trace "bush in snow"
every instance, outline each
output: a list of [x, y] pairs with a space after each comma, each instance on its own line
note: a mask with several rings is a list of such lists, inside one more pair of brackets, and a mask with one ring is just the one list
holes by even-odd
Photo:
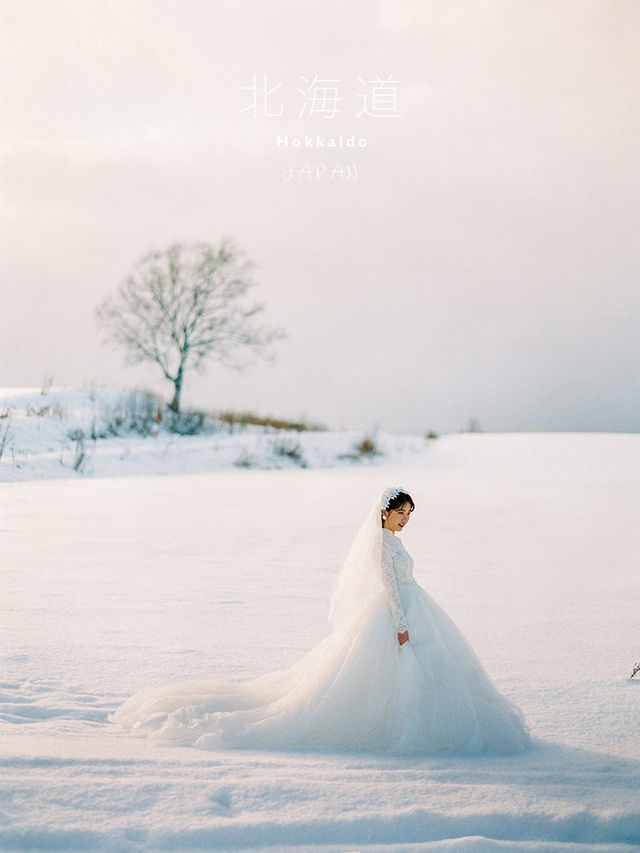
[[383, 455], [376, 443], [374, 438], [366, 435], [361, 441], [354, 445], [351, 453], [340, 454], [338, 458], [345, 459], [350, 459], [356, 461], [361, 461], [364, 459], [371, 459], [377, 456]]
[[74, 449], [74, 457], [73, 466], [74, 470], [81, 473], [85, 468], [88, 459], [85, 447], [85, 432], [81, 429], [69, 430], [68, 437], [75, 442]]
[[286, 457], [290, 459], [304, 469], [307, 466], [302, 453], [302, 449], [299, 443], [284, 439], [279, 439], [274, 442], [273, 447], [273, 452], [277, 455]]
[[197, 411], [186, 411], [174, 412], [169, 409], [162, 420], [168, 431], [176, 434], [189, 436], [213, 431], [212, 425], [208, 423], [204, 413]]
[[118, 401], [110, 405], [100, 414], [96, 437], [104, 438], [108, 435], [116, 436], [129, 432], [135, 432], [143, 436], [154, 435], [154, 428], [162, 416], [162, 403], [156, 396], [148, 392], [132, 391], [121, 395]]
[[46, 417], [46, 416], [58, 419], [62, 419], [66, 417], [66, 413], [63, 407], [58, 403], [48, 403], [40, 405], [36, 405], [26, 404], [25, 413], [27, 416]]
[[257, 462], [256, 458], [249, 453], [246, 448], [243, 448], [240, 453], [238, 457], [233, 461], [234, 466], [239, 467], [248, 468], [257, 467]]
[[11, 426], [12, 414], [12, 410], [7, 407], [0, 413], [0, 460], [1, 460], [6, 446], [11, 438], [12, 434]]

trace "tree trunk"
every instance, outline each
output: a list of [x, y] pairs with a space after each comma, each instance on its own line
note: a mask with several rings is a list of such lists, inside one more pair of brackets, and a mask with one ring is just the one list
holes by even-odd
[[174, 385], [174, 394], [172, 402], [169, 404], [169, 408], [176, 413], [179, 413], [180, 399], [183, 377], [183, 372], [182, 367], [180, 367], [175, 378], [173, 379]]

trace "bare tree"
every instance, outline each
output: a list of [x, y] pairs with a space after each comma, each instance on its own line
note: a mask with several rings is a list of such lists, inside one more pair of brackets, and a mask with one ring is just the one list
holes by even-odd
[[241, 369], [249, 362], [238, 359], [239, 353], [248, 349], [273, 361], [274, 356], [265, 350], [271, 342], [286, 335], [281, 329], [270, 330], [254, 323], [253, 318], [265, 308], [262, 304], [244, 305], [239, 301], [255, 283], [250, 274], [253, 265], [229, 238], [224, 238], [217, 249], [206, 243], [184, 244], [176, 243], [163, 252], [151, 252], [140, 260], [114, 297], [108, 297], [97, 309], [98, 322], [106, 330], [106, 340], [124, 345], [129, 363], [147, 362], [156, 363], [175, 388], [170, 409], [178, 413], [186, 366], [202, 373], [207, 359], [214, 358], [229, 367]]

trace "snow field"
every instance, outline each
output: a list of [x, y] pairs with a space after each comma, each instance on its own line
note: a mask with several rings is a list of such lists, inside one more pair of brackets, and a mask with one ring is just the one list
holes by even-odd
[[[220, 469], [201, 474], [124, 476], [37, 479], [0, 485], [2, 548], [0, 616], [0, 849], [103, 851], [211, 850], [346, 853], [382, 851], [572, 853], [615, 853], [640, 849], [640, 684], [627, 679], [639, 655], [637, 624], [640, 485], [640, 437], [633, 435], [574, 434], [445, 435], [412, 456], [375, 465], [282, 470]], [[415, 561], [415, 576], [461, 627], [500, 689], [524, 709], [535, 747], [525, 756], [424, 756], [393, 758], [370, 755], [196, 750], [158, 746], [107, 723], [107, 715], [136, 688], [205, 677], [248, 678], [292, 663], [327, 633], [327, 607], [332, 582], [356, 528], [376, 494], [391, 483], [409, 488], [417, 508], [402, 538]]]

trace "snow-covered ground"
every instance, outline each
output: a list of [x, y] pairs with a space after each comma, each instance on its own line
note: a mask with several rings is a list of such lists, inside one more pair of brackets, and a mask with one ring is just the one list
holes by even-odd
[[[640, 436], [612, 434], [467, 434], [442, 436], [410, 454], [365, 465], [258, 470], [210, 463], [199, 473], [153, 475], [159, 458], [152, 456], [143, 476], [120, 476], [106, 465], [80, 475], [55, 461], [65, 478], [30, 459], [26, 481], [0, 484], [2, 552], [0, 615], [0, 850], [149, 851], [205, 850], [342, 853], [384, 851], [595, 853], [640, 850], [640, 682], [627, 678], [640, 655], [638, 616], [640, 533]], [[109, 723], [106, 716], [137, 688], [211, 677], [248, 678], [292, 663], [326, 634], [330, 587], [358, 524], [378, 492], [392, 483], [408, 488], [417, 508], [402, 538], [415, 561], [416, 577], [462, 628], [500, 689], [523, 709], [533, 734], [534, 748], [524, 756], [383, 757], [368, 755], [199, 750], [156, 746]]]
[[[234, 425], [232, 433], [226, 423], [211, 421], [209, 432], [190, 436], [171, 433], [162, 421], [156, 436], [142, 435], [125, 427], [133, 419], [146, 428], [150, 427], [149, 407], [156, 403], [142, 392], [122, 391], [106, 388], [51, 388], [44, 394], [37, 389], [0, 388], [0, 449], [3, 443], [3, 429], [7, 430], [0, 462], [0, 481], [68, 477], [199, 473], [237, 467], [262, 468], [327, 467], [404, 459], [421, 451], [427, 442], [424, 436], [392, 434], [378, 431], [375, 435], [361, 431], [304, 431], [277, 429], [251, 425]], [[366, 437], [373, 438], [380, 455], [361, 456], [355, 448]]]

